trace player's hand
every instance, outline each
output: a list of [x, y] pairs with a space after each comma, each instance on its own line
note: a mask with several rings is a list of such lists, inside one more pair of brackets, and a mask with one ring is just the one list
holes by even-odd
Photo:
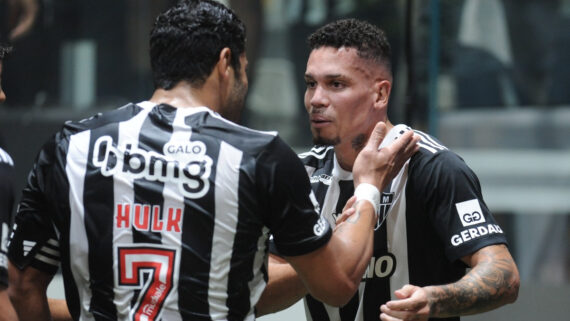
[[344, 207], [340, 216], [336, 219], [335, 228], [335, 229], [344, 222], [357, 211], [356, 210], [353, 206], [355, 204], [356, 200], [356, 196], [352, 196], [347, 202]]
[[420, 138], [411, 131], [408, 131], [391, 143], [381, 149], [378, 149], [387, 132], [386, 126], [383, 122], [379, 122], [374, 128], [366, 145], [360, 152], [355, 161], [353, 168], [354, 185], [357, 186], [361, 183], [367, 183], [375, 185], [379, 191], [383, 191], [386, 185], [397, 175], [404, 164], [419, 148], [417, 144]]
[[394, 293], [399, 300], [393, 300], [388, 302], [380, 307], [380, 319], [384, 321], [416, 320], [428, 320], [430, 316], [429, 294], [424, 288], [411, 285], [406, 285]]

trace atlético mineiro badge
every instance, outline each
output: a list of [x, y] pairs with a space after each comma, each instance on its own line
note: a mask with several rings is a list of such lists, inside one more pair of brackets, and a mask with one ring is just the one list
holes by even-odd
[[377, 223], [375, 229], [376, 230], [380, 228], [386, 219], [392, 204], [393, 203], [394, 193], [389, 193], [383, 192], [381, 196], [379, 210], [379, 214]]

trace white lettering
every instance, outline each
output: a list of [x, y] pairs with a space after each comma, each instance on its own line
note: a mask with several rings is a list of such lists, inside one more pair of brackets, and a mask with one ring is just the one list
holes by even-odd
[[391, 276], [395, 271], [396, 264], [396, 260], [394, 255], [390, 253], [382, 256], [378, 258], [372, 256], [365, 277], [368, 278], [386, 278]]
[[453, 246], [457, 246], [463, 243], [463, 241], [461, 237], [457, 234], [456, 234], [452, 236], [451, 241], [451, 242]]
[[470, 238], [468, 230], [465, 230], [460, 233], [463, 240], [466, 241], [470, 240], [472, 238]]
[[190, 142], [180, 150], [174, 145], [169, 145], [164, 148], [169, 154], [186, 153], [180, 157], [173, 158], [151, 151], [142, 150], [128, 142], [124, 147], [114, 145], [111, 136], [104, 136], [97, 139], [94, 145], [93, 164], [100, 169], [103, 176], [124, 175], [133, 179], [144, 178], [150, 180], [164, 182], [176, 182], [183, 196], [190, 198], [200, 198], [208, 192], [210, 184], [209, 179], [213, 162], [211, 158], [205, 154], [206, 150], [204, 142]]
[[469, 228], [471, 229], [461, 231], [459, 234], [452, 235], [450, 241], [453, 246], [458, 246], [465, 242], [478, 238], [482, 237], [489, 234], [502, 234], [503, 232], [499, 226], [495, 224], [489, 224], [486, 226], [479, 226], [476, 228]]
[[470, 228], [469, 230], [470, 238], [472, 239], [474, 239], [480, 236], [479, 235], [477, 232], [477, 229], [473, 228]]

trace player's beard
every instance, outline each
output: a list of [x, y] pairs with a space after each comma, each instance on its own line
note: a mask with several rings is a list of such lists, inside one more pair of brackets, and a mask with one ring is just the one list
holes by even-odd
[[240, 122], [242, 113], [245, 106], [245, 102], [248, 89], [248, 86], [241, 79], [240, 75], [236, 74], [236, 80], [231, 90], [229, 98], [227, 102], [226, 106], [220, 113], [223, 117], [233, 122], [238, 123]]
[[338, 136], [331, 138], [322, 137], [318, 131], [313, 131], [313, 143], [316, 145], [321, 145], [334, 146], [340, 143], [341, 141], [340, 137]]
[[[341, 140], [340, 136], [336, 136], [333, 138], [326, 138], [321, 136], [317, 130], [313, 130], [313, 143], [316, 145], [321, 145], [334, 146], [340, 144]], [[352, 139], [351, 144], [352, 148], [357, 152], [361, 150], [366, 143], [366, 135], [362, 133]]]

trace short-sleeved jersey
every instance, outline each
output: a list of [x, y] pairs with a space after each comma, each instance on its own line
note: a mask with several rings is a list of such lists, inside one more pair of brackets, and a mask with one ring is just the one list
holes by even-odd
[[[478, 179], [461, 158], [449, 150], [433, 137], [419, 131], [415, 131], [421, 138], [420, 149], [404, 166], [398, 175], [382, 193], [379, 220], [375, 229], [373, 255], [356, 295], [346, 306], [339, 308], [328, 306], [309, 296], [304, 300], [308, 320], [329, 321], [378, 321], [380, 306], [393, 298], [393, 292], [406, 284], [421, 286], [444, 284], [456, 281], [464, 275], [466, 267], [459, 259], [489, 245], [507, 242], [503, 232], [494, 220], [482, 197]], [[353, 194], [352, 173], [343, 170], [337, 162], [333, 147], [316, 146], [310, 151], [300, 155], [310, 177], [311, 184], [321, 208], [321, 215], [334, 225], [346, 202]], [[404, 125], [397, 125], [389, 132], [382, 145], [388, 144], [410, 128]], [[460, 318], [449, 318], [456, 321]]]
[[267, 238], [271, 232], [280, 251], [292, 256], [304, 254], [323, 246], [330, 238], [331, 228], [319, 215], [305, 171], [296, 154], [274, 133], [258, 132], [227, 121], [206, 107], [181, 108], [145, 102], [134, 104], [78, 122], [67, 123], [41, 150], [24, 190], [9, 249], [10, 259], [20, 268], [29, 265], [53, 274], [61, 263], [68, 306], [74, 320], [254, 320], [254, 307], [267, 282]]
[[14, 200], [14, 164], [12, 159], [6, 151], [0, 148], [0, 286], [7, 286], [8, 282], [7, 273], [7, 247], [10, 230]]

